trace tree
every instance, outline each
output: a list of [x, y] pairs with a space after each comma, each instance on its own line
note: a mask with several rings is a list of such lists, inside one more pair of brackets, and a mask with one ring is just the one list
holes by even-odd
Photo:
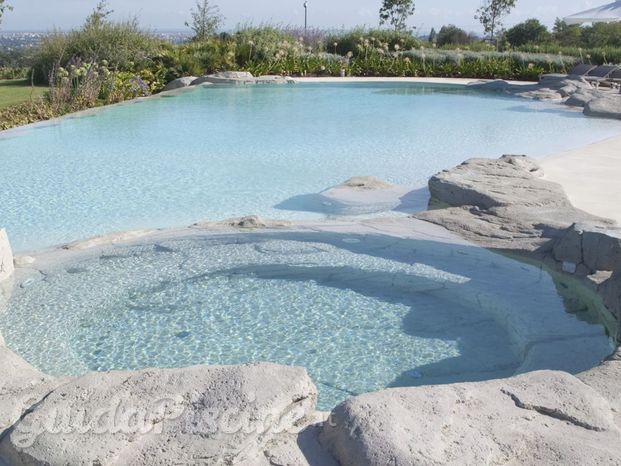
[[437, 33], [435, 29], [436, 28], [432, 28], [429, 35], [428, 40], [431, 43], [435, 44], [437, 41]]
[[5, 3], [5, 0], [0, 0], [0, 23], [2, 22], [2, 18], [5, 11], [10, 11], [13, 9], [12, 6]]
[[582, 45], [582, 28], [578, 25], [569, 25], [557, 17], [553, 30], [553, 38], [560, 46], [567, 46], [578, 47]]
[[472, 39], [467, 32], [459, 28], [454, 25], [448, 25], [442, 27], [439, 32], [437, 38], [437, 42], [438, 46], [449, 45], [449, 44], [458, 45], [466, 45], [471, 43]]
[[502, 27], [501, 19], [511, 11], [515, 6], [517, 0], [485, 0], [484, 4], [476, 11], [475, 19], [479, 20], [483, 26], [485, 33], [490, 34], [490, 40], [494, 41], [496, 31]]
[[379, 12], [380, 20], [380, 25], [383, 25], [387, 23], [394, 27], [395, 31], [405, 31], [407, 27], [407, 20], [414, 14], [415, 8], [414, 0], [383, 0], [383, 2]]
[[87, 18], [85, 22], [84, 29], [86, 30], [91, 29], [99, 29], [107, 23], [107, 18], [115, 11], [108, 9], [108, 5], [107, 0], [100, 0], [94, 10]]
[[550, 38], [550, 34], [547, 28], [536, 19], [528, 19], [528, 20], [513, 27], [506, 32], [506, 37], [511, 46], [517, 47], [531, 43], [534, 44], [539, 44], [547, 42]]
[[194, 40], [199, 41], [203, 40], [215, 34], [224, 20], [217, 5], [210, 4], [209, 0], [196, 1], [196, 9], [192, 9], [191, 13], [192, 19], [192, 23], [185, 22], [185, 25], [194, 31]]

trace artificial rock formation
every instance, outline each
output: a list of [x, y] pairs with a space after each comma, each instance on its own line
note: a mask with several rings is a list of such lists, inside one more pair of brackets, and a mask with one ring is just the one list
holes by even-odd
[[486, 247], [501, 249], [545, 252], [552, 247], [551, 239], [561, 237], [572, 224], [578, 222], [590, 222], [594, 225], [605, 227], [612, 226], [612, 222], [598, 218], [574, 208], [570, 203], [560, 185], [541, 179], [541, 168], [532, 160], [524, 156], [503, 156], [500, 160], [472, 159], [453, 169], [444, 171], [431, 178], [429, 185], [433, 204], [446, 208], [430, 210], [420, 213], [416, 217], [442, 226]]
[[14, 272], [13, 254], [12, 251], [7, 234], [5, 229], [0, 229], [0, 282], [4, 281], [11, 277]]
[[187, 87], [191, 85], [198, 78], [193, 76], [185, 77], [176, 79], [168, 83], [162, 91], [170, 91], [179, 89]]
[[480, 91], [502, 93], [524, 98], [539, 100], [554, 101], [562, 102], [569, 106], [576, 107], [584, 107], [584, 115], [604, 118], [621, 119], [621, 96], [613, 93], [617, 91], [595, 88], [583, 78], [560, 75], [548, 75], [542, 77], [539, 83], [526, 85], [520, 84], [512, 84], [503, 80], [473, 82], [469, 87]]
[[2, 438], [6, 430], [10, 428], [29, 409], [62, 383], [61, 379], [48, 376], [38, 371], [4, 345], [4, 341], [0, 335], [0, 438]]
[[431, 204], [439, 208], [416, 214], [417, 218], [443, 226], [474, 242], [486, 247], [520, 253], [544, 262], [558, 270], [574, 274], [602, 296], [604, 303], [617, 323], [617, 337], [621, 342], [621, 231], [614, 222], [593, 216], [573, 207], [567, 198], [561, 186], [541, 178], [542, 171], [535, 161], [523, 156], [504, 156], [498, 160], [472, 159], [453, 169], [444, 171], [431, 178], [428, 185], [432, 196]]
[[189, 85], [194, 86], [204, 84], [222, 84], [227, 85], [234, 84], [243, 85], [266, 84], [285, 84], [293, 82], [290, 78], [288, 78], [276, 75], [271, 75], [255, 77], [250, 72], [232, 71], [225, 71], [203, 76], [192, 81]]
[[621, 119], [621, 95], [609, 95], [604, 97], [600, 97], [592, 100], [585, 104], [585, 108], [584, 113], [589, 116], [593, 116], [603, 118]]
[[[268, 464], [263, 453], [266, 448], [275, 448], [276, 440], [296, 437], [299, 431], [311, 421], [316, 397], [316, 390], [304, 369], [269, 364], [238, 366], [200, 366], [182, 369], [155, 369], [132, 372], [93, 373], [68, 381], [56, 387], [48, 385], [36, 393], [45, 395], [39, 400], [33, 399], [32, 407], [15, 422], [0, 442], [0, 456], [11, 465], [62, 465], [227, 464]], [[9, 395], [19, 399], [22, 394], [10, 389]], [[296, 454], [290, 444], [286, 449], [289, 456]], [[24, 370], [28, 377], [35, 377]]]
[[[320, 437], [323, 444], [330, 449], [343, 466], [387, 465], [508, 464], [578, 464], [582, 465], [621, 464], [621, 430], [615, 420], [616, 406], [594, 389], [573, 376], [562, 372], [542, 371], [507, 379], [483, 382], [386, 390], [353, 398], [343, 403], [334, 410]], [[596, 375], [585, 377], [595, 381]]]

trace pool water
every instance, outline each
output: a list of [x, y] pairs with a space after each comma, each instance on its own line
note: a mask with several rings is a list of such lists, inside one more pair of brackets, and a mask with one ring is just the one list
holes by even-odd
[[6, 228], [16, 251], [25, 251], [118, 230], [182, 225], [208, 219], [213, 220], [255, 214], [268, 218], [293, 219], [319, 218], [324, 214], [310, 211], [300, 200], [354, 176], [373, 175], [391, 182], [417, 187], [425, 186], [430, 175], [474, 156], [497, 157], [508, 152], [540, 156], [619, 134], [619, 122], [588, 118], [557, 105], [482, 94], [451, 86], [395, 83], [363, 84], [301, 84], [288, 86], [204, 87], [172, 97], [158, 98], [107, 108], [85, 117], [72, 118], [2, 133], [0, 140], [0, 227]]
[[478, 248], [382, 236], [284, 232], [247, 235], [209, 236], [152, 242], [139, 246], [118, 246], [50, 266], [19, 280], [8, 303], [0, 303], [0, 331], [9, 346], [42, 371], [56, 375], [77, 375], [92, 371], [154, 367], [183, 367], [198, 364], [235, 364], [263, 361], [305, 366], [319, 390], [318, 409], [328, 410], [349, 396], [390, 387], [489, 379], [537, 369], [559, 369], [576, 372], [590, 368], [612, 351], [611, 341], [588, 307], [573, 305], [571, 314], [549, 275], [540, 270]]

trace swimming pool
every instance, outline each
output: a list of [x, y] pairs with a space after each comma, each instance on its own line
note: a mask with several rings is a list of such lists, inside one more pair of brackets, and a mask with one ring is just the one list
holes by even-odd
[[505, 153], [523, 153], [539, 156], [619, 134], [619, 122], [587, 118], [556, 105], [477, 93], [455, 86], [397, 83], [359, 83], [214, 88], [198, 88], [173, 97], [163, 97], [107, 108], [88, 116], [65, 119], [3, 133], [0, 139], [0, 227], [6, 227], [15, 251], [30, 250], [112, 231], [188, 224], [205, 219], [216, 220], [255, 213], [266, 218], [305, 219], [322, 217], [321, 213], [309, 211], [299, 197], [315, 193], [357, 175], [372, 175], [392, 182], [415, 187], [424, 186], [431, 174], [474, 156], [497, 157]]
[[92, 371], [154, 367], [183, 367], [198, 364], [237, 364], [258, 361], [305, 366], [319, 390], [318, 408], [326, 411], [350, 396], [390, 387], [490, 379], [538, 369], [556, 369], [577, 372], [591, 368], [612, 351], [612, 343], [593, 311], [573, 297], [563, 298], [546, 272], [476, 247], [434, 241], [354, 233], [274, 232], [230, 235], [202, 234], [157, 240], [145, 240], [140, 245], [107, 247], [97, 252], [86, 251], [69, 260], [57, 262], [21, 280], [8, 304], [0, 305], [0, 331], [8, 346], [41, 370], [54, 375], [77, 375]]

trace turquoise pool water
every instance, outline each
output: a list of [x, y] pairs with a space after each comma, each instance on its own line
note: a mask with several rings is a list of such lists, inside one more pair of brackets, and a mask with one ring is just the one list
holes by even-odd
[[315, 219], [323, 214], [307, 211], [299, 196], [315, 193], [357, 175], [372, 175], [400, 184], [423, 187], [431, 174], [474, 156], [497, 157], [505, 153], [525, 153], [538, 156], [619, 134], [619, 122], [586, 118], [555, 105], [480, 94], [445, 85], [393, 84], [317, 84], [271, 87], [199, 88], [172, 98], [161, 98], [105, 109], [93, 116], [65, 119], [54, 124], [30, 127], [3, 134], [0, 138], [0, 227], [6, 227], [16, 251], [34, 249], [112, 231], [188, 224], [202, 220], [256, 214], [270, 218]]
[[591, 368], [613, 349], [605, 331], [588, 308], [572, 298], [561, 298], [550, 276], [540, 270], [478, 248], [380, 236], [315, 233], [273, 233], [159, 241], [133, 247], [115, 247], [34, 273], [16, 288], [8, 304], [0, 304], [0, 330], [8, 345], [37, 367], [54, 375], [76, 375], [91, 371], [153, 367], [182, 367], [197, 364], [235, 364], [264, 361], [305, 366], [319, 390], [319, 409], [328, 410], [349, 396], [390, 387], [488, 379], [536, 369], [558, 369], [576, 372]]

